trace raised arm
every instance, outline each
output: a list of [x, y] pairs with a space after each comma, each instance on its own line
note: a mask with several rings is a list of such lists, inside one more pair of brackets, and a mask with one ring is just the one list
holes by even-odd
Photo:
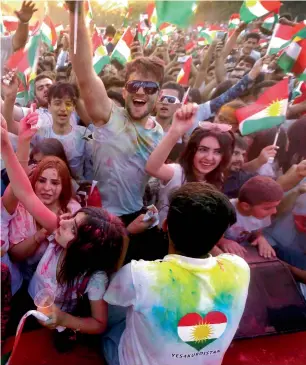
[[18, 87], [18, 81], [17, 77], [12, 70], [8, 73], [11, 75], [11, 80], [9, 84], [2, 83], [2, 92], [4, 96], [4, 100], [2, 106], [2, 113], [7, 123], [8, 131], [13, 134], [18, 135], [19, 133], [19, 123], [14, 120], [14, 109]]
[[160, 179], [165, 183], [169, 181], [173, 178], [174, 172], [173, 166], [166, 164], [165, 163], [172, 149], [178, 141], [193, 125], [195, 117], [197, 110], [197, 106], [192, 104], [188, 104], [183, 106], [174, 113], [173, 122], [168, 132], [164, 137], [160, 143], [155, 149], [150, 156], [147, 163], [146, 168], [146, 172], [150, 175]]
[[77, 51], [74, 55], [74, 10], [76, 1], [66, 1], [67, 4], [70, 10], [70, 55], [73, 67], [77, 77], [82, 97], [85, 103], [87, 111], [94, 124], [98, 126], [107, 123], [110, 117], [112, 105], [111, 101], [108, 97], [102, 80], [97, 76], [92, 65], [93, 54], [91, 41], [88, 33], [86, 27], [83, 1], [78, 1], [79, 5], [79, 10], [77, 36]]
[[57, 216], [46, 207], [38, 198], [34, 192], [30, 182], [26, 173], [20, 164], [14, 152], [8, 137], [5, 120], [1, 116], [1, 134], [2, 158], [5, 164], [8, 176], [10, 180], [11, 186], [16, 197], [24, 206], [37, 222], [49, 232], [52, 233], [57, 227]]
[[19, 23], [16, 31], [13, 37], [13, 47], [14, 51], [16, 51], [24, 47], [27, 41], [29, 29], [29, 22], [32, 17], [32, 16], [38, 9], [35, 8], [35, 4], [31, 1], [27, 2], [23, 1], [21, 9], [19, 11], [15, 11], [15, 15], [16, 15], [19, 21]]

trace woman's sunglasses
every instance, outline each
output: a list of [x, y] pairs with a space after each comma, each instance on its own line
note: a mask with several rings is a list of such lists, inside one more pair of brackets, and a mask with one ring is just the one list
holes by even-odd
[[158, 92], [159, 88], [159, 84], [155, 82], [151, 81], [140, 81], [134, 80], [126, 83], [125, 87], [128, 92], [132, 94], [136, 94], [140, 88], [143, 88], [144, 92], [148, 95], [152, 95]]
[[215, 123], [207, 122], [203, 121], [205, 122], [199, 122], [199, 127], [206, 130], [213, 130], [218, 131], [224, 133], [228, 132], [232, 130], [232, 126], [228, 124]]
[[179, 104], [181, 103], [179, 99], [177, 97], [173, 96], [166, 95], [162, 95], [160, 96], [158, 101], [161, 103], [170, 104]]

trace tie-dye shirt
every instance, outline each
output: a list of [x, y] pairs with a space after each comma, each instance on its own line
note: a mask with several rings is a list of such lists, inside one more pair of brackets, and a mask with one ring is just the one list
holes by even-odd
[[128, 307], [126, 327], [119, 344], [119, 359], [121, 365], [221, 365], [224, 354], [233, 338], [244, 310], [247, 295], [250, 276], [250, 271], [246, 262], [238, 256], [227, 254], [223, 254], [217, 257], [210, 256], [206, 259], [196, 259], [175, 255], [168, 255], [161, 261], [133, 261], [121, 269], [112, 279], [104, 298], [110, 304]]
[[119, 216], [132, 213], [140, 210], [143, 205], [142, 199], [149, 176], [145, 171], [145, 165], [150, 155], [162, 138], [163, 134], [162, 128], [156, 121], [153, 129], [145, 129], [141, 124], [131, 121], [126, 110], [117, 106], [113, 102], [112, 112], [109, 121], [103, 127], [94, 127], [93, 140], [93, 157], [94, 179], [98, 181], [98, 186], [102, 199], [103, 207], [113, 214]]

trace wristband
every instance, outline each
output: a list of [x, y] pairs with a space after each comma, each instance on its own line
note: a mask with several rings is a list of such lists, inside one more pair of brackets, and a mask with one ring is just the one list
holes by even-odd
[[19, 23], [25, 25], [29, 24], [30, 20], [26, 22], [23, 22], [19, 20]]

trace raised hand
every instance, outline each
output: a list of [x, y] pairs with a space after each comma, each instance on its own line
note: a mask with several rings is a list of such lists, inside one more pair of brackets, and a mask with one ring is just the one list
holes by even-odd
[[18, 78], [16, 74], [16, 70], [9, 70], [2, 78], [2, 92], [4, 97], [12, 98], [16, 98], [19, 83], [18, 82]]
[[31, 1], [28, 2], [24, 1], [23, 2], [20, 10], [14, 12], [20, 22], [24, 23], [28, 23], [32, 17], [34, 13], [39, 9], [35, 8], [35, 3], [34, 3]]
[[263, 148], [259, 156], [258, 155], [258, 160], [261, 165], [263, 165], [269, 161], [269, 158], [273, 158], [276, 156], [278, 148], [280, 148], [277, 146], [271, 145], [269, 146], [265, 146], [267, 147]]
[[196, 114], [198, 109], [198, 105], [194, 104], [186, 104], [188, 105], [183, 105], [181, 108], [176, 111], [173, 118], [173, 122], [170, 128], [171, 132], [175, 132], [181, 136], [191, 129], [193, 127], [195, 120]]
[[19, 129], [19, 139], [21, 139], [24, 141], [30, 141], [37, 131], [37, 124], [39, 117], [38, 113], [34, 110], [36, 110], [36, 105], [32, 104], [33, 111], [28, 114], [27, 116], [22, 119], [21, 118]]

